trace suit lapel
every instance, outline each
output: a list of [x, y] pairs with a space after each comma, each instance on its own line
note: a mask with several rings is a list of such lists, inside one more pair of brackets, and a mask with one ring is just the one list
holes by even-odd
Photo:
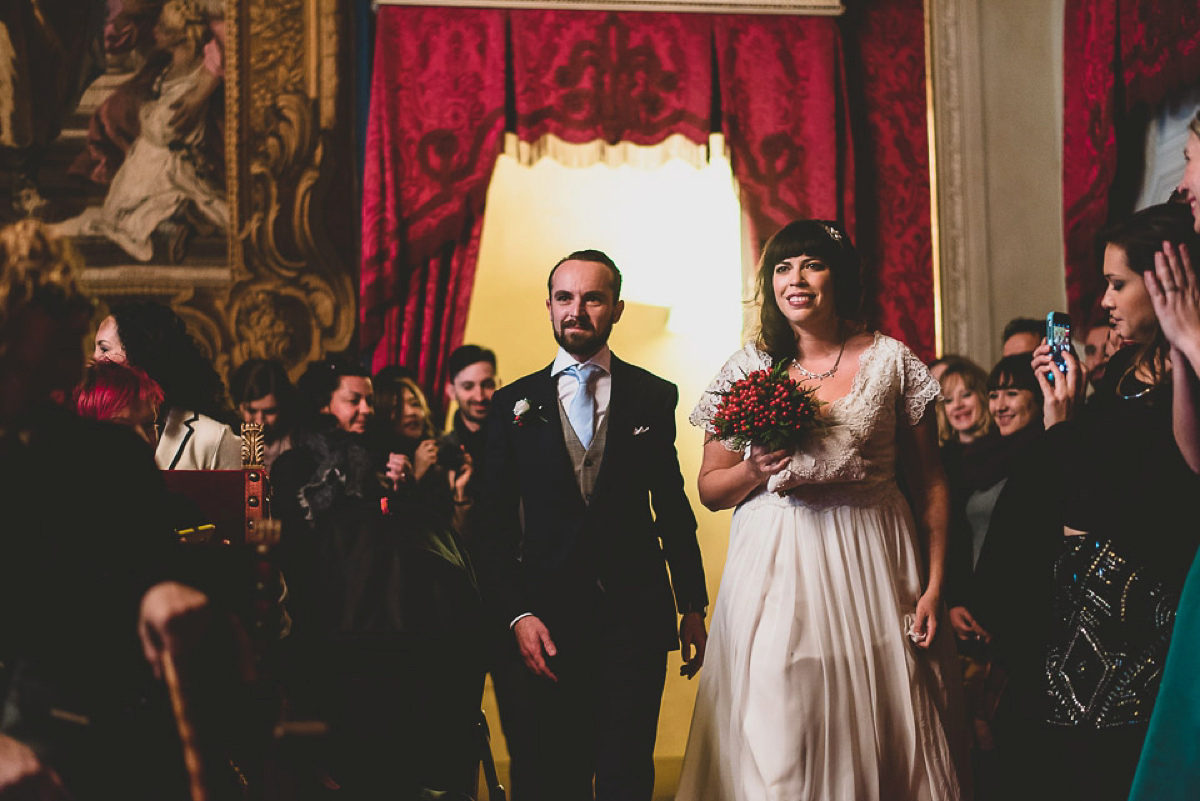
[[574, 476], [574, 469], [567, 447], [563, 431], [563, 423], [559, 407], [557, 381], [551, 374], [552, 364], [540, 372], [533, 388], [534, 396], [529, 399], [535, 409], [539, 410], [544, 420], [536, 423], [541, 429], [539, 446], [547, 461], [549, 469], [554, 472], [563, 471], [569, 476], [571, 485], [575, 487], [579, 502], [583, 502], [582, 496], [578, 492], [578, 485]]
[[187, 445], [194, 434], [193, 424], [198, 421], [198, 414], [177, 409], [173, 409], [169, 414], [168, 422], [164, 427], [163, 434], [156, 452], [163, 451], [171, 454], [167, 469], [175, 469], [181, 459]]

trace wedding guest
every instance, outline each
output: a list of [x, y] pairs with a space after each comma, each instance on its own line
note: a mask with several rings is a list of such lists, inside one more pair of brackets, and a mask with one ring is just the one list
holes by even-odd
[[1183, 202], [1192, 210], [1194, 228], [1200, 234], [1200, 209], [1196, 206], [1200, 199], [1200, 110], [1188, 124], [1188, 133], [1184, 146], [1185, 167], [1183, 175], [1176, 189], [1176, 193]]
[[1106, 311], [1101, 318], [1096, 320], [1086, 332], [1084, 340], [1084, 364], [1090, 388], [1094, 388], [1102, 381], [1106, 364], [1119, 345], [1113, 341], [1113, 330]]
[[[1166, 243], [1200, 253], [1189, 208], [1175, 203], [1145, 208], [1102, 232], [1106, 289], [1102, 302], [1121, 340], [1130, 343], [1111, 357], [1103, 382], [1071, 424], [1078, 443], [1077, 459], [1061, 476], [1067, 501], [1064, 519], [1069, 542], [1054, 571], [1054, 612], [1045, 669], [1050, 684], [1047, 747], [1056, 770], [1048, 788], [1060, 799], [1125, 799], [1128, 795], [1172, 637], [1175, 613], [1186, 573], [1196, 552], [1200, 532], [1179, 522], [1194, 518], [1194, 499], [1200, 486], [1176, 443], [1172, 428], [1174, 373], [1184, 365], [1171, 359], [1171, 346], [1159, 321], [1145, 278]], [[1033, 364], [1039, 375], [1050, 368], [1048, 350], [1040, 347]], [[1062, 406], [1070, 413], [1070, 399], [1062, 398]]]
[[[1200, 697], [1194, 677], [1200, 664], [1200, 558], [1196, 558], [1182, 590], [1172, 640], [1156, 702], [1129, 801], [1181, 801], [1192, 798], [1200, 781], [1200, 762], [1196, 758], [1194, 746], [1200, 733]], [[1175, 441], [1192, 471], [1200, 472], [1200, 408], [1197, 398], [1200, 369], [1200, 286], [1193, 268], [1190, 246], [1165, 244], [1162, 253], [1155, 255], [1155, 270], [1143, 273], [1147, 290], [1163, 333], [1171, 347]], [[1193, 159], [1200, 159], [1200, 114], [1193, 120], [1187, 146]], [[1195, 184], [1197, 169], [1190, 160], [1183, 180]]]
[[1031, 353], [1041, 342], [1045, 334], [1045, 321], [1024, 317], [1016, 317], [1007, 323], [1002, 334], [1002, 355], [1007, 356], [1022, 353]]
[[[951, 494], [951, 528], [948, 547], [946, 599], [950, 622], [960, 641], [988, 640], [991, 636], [975, 620], [966, 604], [974, 571], [987, 537], [993, 509], [1004, 487], [1013, 463], [1041, 429], [1041, 409], [1042, 397], [1027, 356], [1019, 354], [1002, 358], [984, 382], [988, 397], [987, 421], [995, 420], [995, 433], [991, 433], [990, 424], [984, 435], [973, 437], [961, 447], [949, 466]], [[979, 380], [980, 368], [973, 365], [962, 373], [974, 384]]]
[[[941, 387], [906, 346], [861, 324], [861, 262], [843, 227], [822, 219], [788, 223], [766, 243], [759, 265], [760, 330], [756, 338], [726, 362], [697, 405], [690, 421], [708, 429], [725, 390], [748, 373], [782, 364], [789, 375], [827, 404], [821, 412], [831, 425], [817, 429], [802, 447], [771, 452], [756, 444], [746, 450], [712, 436], [706, 441], [698, 486], [702, 502], [710, 509], [735, 508], [727, 559], [716, 606], [677, 799], [752, 801], [763, 799], [949, 800], [961, 798], [968, 769], [957, 702], [961, 696], [953, 639], [940, 620], [948, 513], [946, 478], [938, 457], [934, 409]], [[896, 464], [903, 464], [913, 508], [896, 485]]]
[[485, 660], [477, 647], [481, 614], [473, 571], [447, 517], [436, 513], [414, 493], [412, 463], [399, 454], [390, 460], [386, 474], [380, 471], [366, 434], [374, 413], [372, 379], [361, 366], [341, 358], [326, 358], [310, 364], [297, 384], [307, 415], [294, 434], [294, 446], [277, 459], [272, 474], [286, 541], [284, 570], [292, 590], [293, 636], [287, 647], [287, 685], [294, 704], [330, 719], [334, 730], [326, 769], [351, 798], [415, 797], [421, 788], [466, 794], [478, 756], [476, 734]]
[[277, 514], [286, 526], [305, 520], [307, 500], [301, 491], [318, 472], [321, 464], [332, 452], [351, 440], [347, 435], [361, 436], [366, 432], [374, 416], [374, 391], [369, 373], [351, 360], [337, 357], [326, 357], [309, 364], [297, 383], [297, 421], [291, 436], [292, 447], [276, 460], [272, 469], [272, 481]]
[[945, 454], [947, 447], [957, 453], [965, 446], [990, 433], [994, 426], [988, 407], [988, 389], [986, 372], [973, 362], [963, 357], [955, 357], [954, 361], [946, 362], [939, 379], [942, 401], [938, 406], [939, 440]]
[[[1029, 765], [1041, 765], [1045, 757], [1046, 699], [1048, 692], [1045, 669], [1054, 564], [1062, 547], [1062, 473], [1072, 461], [1073, 442], [1063, 437], [1065, 425], [1042, 432], [1042, 424], [1053, 426], [1064, 419], [1064, 398], [1074, 398], [1085, 384], [1081, 365], [1070, 350], [1062, 355], [1068, 372], [1056, 373], [1059, 396], [1037, 375], [1027, 354], [1003, 358], [988, 381], [996, 391], [996, 406], [1018, 404], [1023, 410], [1006, 418], [1004, 432], [975, 461], [980, 474], [1004, 475], [991, 489], [996, 494], [990, 509], [978, 508], [990, 495], [986, 490], [974, 497], [977, 529], [961, 526], [967, 515], [953, 517], [960, 527], [952, 529], [948, 599], [961, 648], [970, 658], [969, 702], [975, 737], [975, 788], [977, 801], [990, 801], [1037, 794], [1027, 779]], [[1029, 401], [1042, 403], [1039, 414], [1029, 409]], [[983, 534], [977, 553], [974, 530]], [[971, 530], [969, 538], [953, 534]], [[1014, 430], [1013, 422], [1027, 421]], [[986, 523], [977, 518], [986, 511]], [[1015, 388], [1015, 397], [1004, 397]]]
[[84, 371], [83, 379], [74, 391], [75, 409], [81, 417], [127, 425], [153, 448], [157, 445], [158, 437], [156, 427], [158, 412], [164, 397], [162, 390], [144, 371], [126, 364], [101, 360], [90, 365]]
[[240, 469], [241, 463], [241, 440], [223, 421], [229, 414], [224, 385], [209, 359], [189, 333], [183, 320], [170, 308], [153, 301], [126, 301], [114, 305], [97, 330], [94, 357], [98, 361], [112, 361], [130, 364], [145, 371], [163, 390], [164, 398], [160, 411], [161, 430], [155, 456], [159, 469]]
[[77, 284], [78, 263], [68, 247], [31, 219], [0, 229], [0, 507], [6, 516], [0, 539], [0, 798], [120, 798], [144, 801], [186, 795], [182, 762], [164, 694], [152, 679], [167, 653], [185, 671], [210, 616], [207, 598], [195, 590], [165, 579], [170, 530], [161, 516], [166, 488], [145, 445], [128, 429], [81, 418], [59, 403], [79, 381], [92, 306]]
[[[457, 406], [450, 429], [441, 439], [440, 448], [446, 459], [460, 459], [455, 453], [465, 453], [471, 458], [475, 476], [482, 476], [486, 437], [486, 424], [492, 398], [497, 386], [497, 369], [495, 352], [480, 346], [467, 344], [453, 350], [448, 359], [448, 378], [446, 390]], [[469, 495], [474, 493], [468, 488]]]
[[973, 725], [973, 775], [978, 800], [1004, 797], [995, 793], [1002, 776], [990, 723], [996, 712], [993, 654], [990, 647], [992, 635], [976, 616], [979, 572], [985, 570], [989, 553], [999, 550], [993, 540], [1006, 534], [993, 525], [995, 511], [1005, 493], [1021, 492], [1008, 486], [1014, 473], [1027, 469], [1026, 456], [1042, 434], [1041, 413], [1042, 396], [1026, 353], [1002, 358], [985, 381], [989, 399], [989, 415], [998, 423], [990, 433], [961, 447], [956, 459], [948, 463], [951, 495], [951, 521], [947, 553], [945, 601], [963, 665], [967, 706]]
[[378, 447], [388, 453], [401, 453], [412, 461], [416, 480], [421, 481], [436, 464], [438, 455], [437, 431], [430, 405], [415, 379], [400, 375], [378, 378], [373, 382], [377, 403], [376, 415]]
[[234, 372], [230, 384], [231, 397], [243, 423], [256, 423], [262, 426], [264, 445], [264, 465], [268, 472], [278, 456], [291, 447], [291, 430], [297, 413], [296, 406], [295, 389], [282, 363], [275, 359], [249, 359]]
[[377, 415], [378, 431], [373, 434], [373, 447], [388, 460], [403, 459], [411, 468], [414, 487], [428, 504], [453, 519], [456, 530], [462, 533], [466, 526], [473, 499], [466, 488], [475, 472], [473, 461], [464, 457], [462, 450], [454, 447], [444, 448], [440, 445], [430, 404], [415, 379], [399, 375], [376, 385], [376, 397], [385, 399], [381, 407], [390, 411]]

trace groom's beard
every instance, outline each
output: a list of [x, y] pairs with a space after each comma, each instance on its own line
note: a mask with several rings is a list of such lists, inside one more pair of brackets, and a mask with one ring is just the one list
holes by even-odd
[[560, 328], [554, 331], [555, 340], [565, 351], [573, 356], [590, 356], [596, 353], [606, 344], [612, 329], [611, 321], [602, 328], [598, 329], [586, 318], [564, 320]]

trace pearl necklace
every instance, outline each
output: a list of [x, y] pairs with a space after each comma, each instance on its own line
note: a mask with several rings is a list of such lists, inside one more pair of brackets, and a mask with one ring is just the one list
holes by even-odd
[[814, 373], [806, 369], [794, 357], [791, 361], [791, 364], [801, 375], [810, 380], [822, 380], [834, 376], [839, 368], [846, 342], [846, 338], [843, 338], [837, 357], [833, 366], [827, 371], [820, 373]]

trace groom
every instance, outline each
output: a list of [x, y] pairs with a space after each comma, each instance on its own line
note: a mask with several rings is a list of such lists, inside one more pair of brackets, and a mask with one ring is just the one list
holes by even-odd
[[[694, 517], [685, 495], [674, 444], [676, 386], [614, 356], [607, 344], [612, 327], [622, 316], [621, 275], [613, 261], [599, 250], [582, 250], [562, 259], [550, 272], [547, 306], [559, 350], [553, 364], [496, 392], [489, 421], [480, 572], [489, 604], [510, 628], [526, 672], [532, 719], [527, 742], [513, 744], [514, 759], [521, 760], [520, 801], [570, 801], [593, 798], [603, 800], [650, 801], [654, 782], [653, 752], [668, 652], [683, 646], [683, 675], [694, 676], [703, 661], [707, 597]], [[683, 615], [676, 635], [676, 609]]]

